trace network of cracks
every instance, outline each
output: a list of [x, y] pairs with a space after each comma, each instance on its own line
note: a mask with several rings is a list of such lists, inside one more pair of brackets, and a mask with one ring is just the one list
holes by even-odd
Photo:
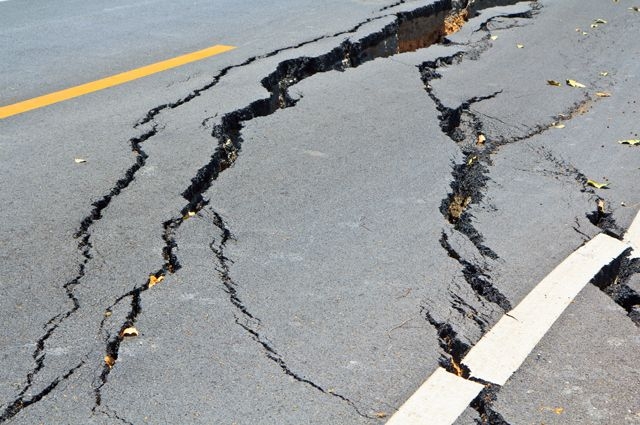
[[[375, 60], [451, 42], [448, 37], [460, 29], [470, 19], [483, 14], [481, 9], [517, 3], [513, 1], [479, 1], [473, 2], [438, 0], [428, 5], [394, 13], [394, 8], [403, 5], [404, 1], [383, 8], [377, 17], [368, 19], [348, 30], [270, 52], [223, 69], [208, 83], [176, 101], [153, 108], [135, 126], [141, 133], [128, 141], [135, 158], [134, 162], [108, 192], [96, 198], [76, 231], [77, 249], [81, 259], [76, 274], [62, 285], [71, 306], [47, 322], [32, 354], [34, 366], [26, 375], [23, 387], [12, 401], [2, 407], [0, 422], [7, 421], [47, 396], [89, 362], [84, 358], [34, 394], [32, 385], [44, 368], [48, 341], [61, 325], [83, 307], [75, 291], [85, 277], [87, 266], [95, 257], [91, 228], [108, 213], [109, 206], [136, 180], [136, 176], [146, 165], [149, 157], [144, 148], [144, 143], [163, 131], [155, 119], [161, 114], [180, 107], [212, 89], [232, 71], [286, 51], [293, 51], [325, 39], [347, 38], [338, 45], [324, 53], [313, 57], [303, 56], [283, 61], [260, 82], [270, 95], [222, 116], [211, 132], [215, 147], [207, 162], [201, 166], [182, 193], [184, 206], [162, 222], [164, 245], [158, 267], [149, 271], [150, 278], [128, 291], [115, 295], [100, 326], [104, 330], [110, 312], [124, 305], [128, 312], [116, 332], [104, 332], [104, 362], [95, 383], [93, 412], [126, 423], [124, 416], [105, 405], [101, 393], [117, 360], [126, 329], [134, 327], [143, 311], [144, 292], [166, 276], [179, 273], [181, 266], [177, 253], [176, 234], [187, 218], [195, 217], [209, 221], [219, 235], [209, 246], [229, 302], [237, 314], [235, 322], [260, 348], [266, 357], [297, 382], [349, 406], [356, 414], [366, 418], [380, 419], [344, 395], [324, 387], [288, 365], [285, 356], [277, 351], [259, 324], [260, 320], [245, 303], [233, 276], [232, 263], [225, 253], [225, 246], [235, 238], [224, 218], [210, 206], [206, 194], [219, 175], [240, 159], [243, 142], [242, 130], [253, 118], [270, 116], [283, 109], [295, 107], [298, 100], [289, 95], [289, 88], [300, 81], [328, 71], [344, 71]], [[443, 195], [440, 212], [450, 227], [442, 230], [439, 242], [444, 252], [458, 263], [465, 281], [479, 300], [506, 313], [512, 308], [511, 301], [492, 283], [491, 272], [484, 259], [499, 260], [498, 254], [486, 243], [480, 231], [474, 227], [473, 206], [483, 202], [492, 164], [492, 158], [502, 146], [523, 141], [547, 131], [559, 121], [572, 119], [590, 98], [561, 111], [549, 123], [536, 125], [527, 134], [516, 137], [500, 136], [478, 142], [484, 131], [482, 118], [473, 111], [472, 105], [501, 96], [501, 90], [465, 100], [455, 107], [447, 106], [439, 97], [432, 83], [441, 78], [440, 68], [454, 66], [466, 60], [476, 60], [492, 46], [487, 26], [492, 19], [512, 20], [514, 26], [523, 20], [534, 19], [540, 8], [534, 0], [524, 12], [496, 14], [478, 26], [484, 35], [454, 54], [421, 64], [416, 71], [439, 114], [441, 132], [460, 148], [462, 161], [452, 164], [450, 192]], [[632, 276], [640, 272], [640, 260], [627, 257], [616, 262], [592, 281], [628, 312], [628, 317], [640, 326], [640, 296], [627, 284]], [[471, 347], [468, 340], [460, 337], [451, 323], [438, 317], [424, 304], [420, 310], [422, 317], [438, 335], [441, 352], [440, 364], [449, 372], [472, 380], [460, 361]], [[603, 201], [587, 183], [587, 177], [574, 167], [556, 158], [548, 151], [541, 151], [545, 159], [575, 181], [576, 188], [593, 199], [594, 210], [585, 213], [591, 223], [620, 239], [622, 231]], [[505, 419], [492, 408], [500, 387], [485, 382], [485, 389], [470, 405], [477, 413], [479, 424], [506, 424]], [[493, 324], [489, 316], [478, 310], [456, 293], [450, 292], [451, 308], [472, 319], [482, 334]], [[480, 258], [465, 258], [450, 241], [451, 231], [461, 235], [473, 244]], [[352, 39], [367, 23], [390, 17], [394, 19], [380, 30]]]

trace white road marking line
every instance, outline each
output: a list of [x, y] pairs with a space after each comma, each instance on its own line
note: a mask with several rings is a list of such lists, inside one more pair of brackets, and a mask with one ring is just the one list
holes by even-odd
[[609, 264], [630, 247], [626, 244], [604, 234], [600, 234], [572, 254], [559, 265], [532, 290], [517, 306], [499, 320], [497, 324], [473, 347], [463, 359], [462, 363], [469, 368], [471, 376], [503, 386], [508, 379], [520, 366], [557, 319], [576, 296], [604, 266]]
[[624, 236], [623, 241], [630, 244], [633, 248], [633, 251], [631, 255], [632, 258], [640, 258], [640, 212], [639, 212], [630, 226], [628, 230]]
[[438, 368], [400, 408], [388, 421], [386, 425], [451, 425], [485, 386], [481, 384], [464, 379], [446, 371], [442, 368]]
[[[640, 244], [640, 213], [622, 242], [604, 234], [599, 234], [569, 256], [548, 275], [513, 309], [502, 317], [490, 331], [482, 337], [461, 362], [470, 369], [471, 377], [495, 384], [504, 385], [511, 375], [517, 370], [553, 324], [583, 288], [607, 265], [611, 263], [631, 247], [627, 240]], [[439, 367], [427, 380], [400, 408], [388, 421], [386, 425], [451, 425], [484, 387], [479, 383], [459, 377]]]

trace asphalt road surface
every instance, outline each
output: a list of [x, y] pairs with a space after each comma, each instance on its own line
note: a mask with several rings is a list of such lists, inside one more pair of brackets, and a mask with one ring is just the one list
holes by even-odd
[[485, 387], [458, 418], [456, 424], [640, 424], [640, 262], [629, 249], [611, 259], [571, 303], [504, 386], [474, 378], [462, 359], [468, 351], [566, 257], [600, 233], [622, 240], [640, 208], [639, 80], [640, 72], [640, 3], [633, 0], [541, 0], [536, 2], [423, 0], [170, 2], [164, 0], [99, 2], [0, 1], [0, 108], [216, 45], [230, 45], [236, 49], [126, 83], [0, 119], [0, 316], [0, 424], [384, 424], [438, 367]]

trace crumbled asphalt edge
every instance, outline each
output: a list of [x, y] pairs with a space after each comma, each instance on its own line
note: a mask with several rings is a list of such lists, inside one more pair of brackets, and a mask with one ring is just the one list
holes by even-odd
[[[455, 230], [466, 236], [473, 244], [481, 255], [497, 261], [498, 255], [483, 243], [483, 237], [472, 224], [473, 217], [464, 204], [462, 213], [457, 218], [451, 215], [450, 205], [456, 198], [469, 199], [468, 205], [478, 204], [483, 200], [492, 156], [501, 146], [526, 140], [547, 131], [559, 122], [572, 119], [589, 104], [599, 100], [587, 96], [548, 123], [535, 126], [527, 133], [518, 137], [495, 137], [479, 145], [476, 138], [483, 133], [482, 121], [471, 109], [472, 104], [496, 97], [501, 90], [485, 96], [470, 98], [455, 108], [446, 107], [433, 91], [430, 81], [441, 78], [437, 68], [458, 64], [466, 58], [475, 60], [490, 47], [488, 35], [468, 52], [458, 52], [452, 55], [423, 63], [418, 68], [427, 92], [439, 111], [440, 126], [443, 133], [460, 146], [464, 158], [463, 162], [453, 165], [451, 188], [452, 192], [442, 201], [440, 212]], [[470, 345], [462, 341], [450, 323], [439, 321], [423, 306], [423, 313], [428, 323], [436, 329], [442, 353], [439, 365], [449, 372], [466, 379], [475, 380], [466, 366], [462, 364], [462, 359], [470, 349]], [[489, 276], [482, 266], [461, 258], [448, 241], [448, 235], [443, 230], [440, 243], [450, 257], [460, 263], [464, 278], [478, 296], [499, 306], [506, 312], [512, 309], [510, 301], [494, 287]], [[610, 210], [598, 208], [598, 202], [604, 199], [596, 195], [592, 187], [588, 186], [586, 176], [574, 167], [554, 157], [549, 150], [542, 148], [540, 152], [544, 159], [552, 163], [563, 175], [572, 177], [581, 187], [581, 191], [590, 194], [596, 209], [586, 215], [590, 222], [612, 236], [620, 239], [623, 231], [616, 223]], [[640, 318], [640, 296], [625, 284], [631, 274], [640, 272], [640, 260], [631, 264], [625, 258], [627, 272], [612, 284], [601, 289], [626, 310], [629, 316], [637, 325]], [[479, 413], [478, 424], [497, 425], [509, 425], [502, 416], [491, 408], [501, 387], [493, 383], [481, 382], [486, 387], [470, 406]], [[484, 335], [487, 323], [475, 309], [471, 309], [467, 303], [461, 304], [459, 296], [451, 292], [452, 300], [451, 307], [463, 316], [471, 317]], [[532, 1], [530, 11], [501, 17], [506, 18], [532, 18], [542, 6]], [[488, 31], [486, 22], [479, 29]], [[594, 284], [604, 280], [594, 279]]]
[[480, 265], [474, 264], [469, 261], [462, 258], [454, 249], [449, 242], [447, 234], [443, 231], [441, 234], [440, 243], [442, 247], [447, 253], [449, 257], [457, 261], [462, 267], [462, 272], [465, 280], [477, 295], [485, 300], [497, 305], [506, 312], [512, 309], [511, 303], [498, 289], [494, 287], [490, 280], [490, 275]]
[[[167, 220], [163, 223], [162, 237], [165, 243], [162, 251], [165, 261], [162, 267], [151, 274], [158, 277], [174, 273], [181, 268], [175, 252], [177, 245], [174, 235], [188, 212], [197, 212], [207, 203], [202, 196], [219, 173], [230, 166], [237, 157], [242, 141], [239, 134], [243, 122], [258, 116], [270, 115], [278, 109], [295, 105], [286, 92], [287, 87], [316, 73], [358, 66], [365, 62], [397, 53], [392, 42], [386, 49], [366, 50], [370, 47], [374, 48], [397, 35], [399, 24], [417, 18], [451, 10], [451, 0], [442, 0], [431, 5], [396, 14], [396, 22], [356, 43], [346, 41], [338, 48], [324, 55], [314, 58], [300, 58], [283, 62], [276, 71], [262, 81], [271, 94], [269, 98], [259, 100], [244, 108], [225, 115], [222, 125], [216, 126], [212, 135], [220, 141], [218, 148], [207, 165], [201, 168], [183, 194], [190, 203], [183, 209], [180, 217]], [[149, 110], [145, 116], [135, 124], [134, 129], [149, 123], [152, 127], [140, 135], [129, 140], [131, 149], [137, 159], [109, 191], [92, 204], [92, 209], [82, 220], [74, 236], [78, 241], [78, 250], [82, 258], [75, 277], [63, 285], [72, 307], [50, 319], [44, 326], [45, 332], [37, 342], [32, 356], [36, 365], [27, 375], [25, 384], [15, 400], [8, 404], [0, 417], [0, 423], [21, 411], [14, 406], [34, 404], [24, 402], [23, 397], [30, 388], [35, 377], [44, 367], [46, 342], [61, 324], [81, 307], [80, 302], [74, 294], [74, 289], [84, 276], [87, 263], [93, 259], [90, 227], [102, 218], [103, 212], [118, 195], [132, 183], [138, 171], [145, 166], [148, 157], [141, 145], [161, 131], [154, 119], [164, 110], [176, 108], [192, 100], [213, 87], [232, 70], [275, 55], [288, 50], [293, 50], [322, 40], [355, 33], [364, 25], [393, 15], [383, 15], [370, 18], [345, 31], [312, 39], [295, 45], [277, 49], [266, 54], [252, 57], [239, 64], [224, 68], [208, 83], [175, 102], [160, 105]], [[107, 313], [125, 299], [131, 298], [131, 309], [121, 330], [134, 324], [140, 311], [140, 294], [148, 288], [148, 280], [144, 285], [137, 287], [115, 299], [114, 303], [106, 309]], [[116, 359], [121, 339], [119, 335], [107, 335], [106, 354]], [[105, 365], [101, 374], [101, 383], [95, 387], [96, 407], [101, 403], [100, 390], [106, 381], [110, 368]], [[49, 386], [31, 398], [37, 401], [47, 395], [57, 384]], [[103, 318], [100, 328], [102, 330], [106, 322]]]
[[[404, 23], [423, 17], [451, 11], [451, 0], [442, 0], [416, 9], [395, 14], [396, 20], [379, 31], [369, 34], [357, 41], [346, 40], [328, 52], [315, 57], [301, 57], [280, 62], [274, 71], [260, 82], [269, 93], [269, 97], [256, 100], [245, 107], [221, 116], [221, 123], [213, 127], [212, 136], [219, 142], [208, 163], [201, 167], [182, 194], [187, 203], [180, 212], [180, 216], [165, 221], [163, 238], [166, 244], [163, 254], [166, 265], [152, 274], [158, 278], [174, 272], [180, 266], [174, 251], [177, 245], [173, 236], [187, 218], [198, 214], [210, 202], [203, 195], [222, 172], [232, 166], [238, 157], [243, 142], [241, 131], [247, 121], [273, 114], [278, 110], [294, 106], [298, 102], [288, 95], [288, 87], [316, 74], [331, 71], [343, 71], [348, 68], [354, 68], [369, 61], [398, 54], [397, 41], [400, 27]], [[117, 334], [107, 334], [105, 354], [117, 362], [123, 330], [134, 325], [141, 310], [141, 294], [149, 288], [149, 281], [116, 298], [107, 311], [111, 311], [114, 307], [127, 298], [131, 299], [130, 311]], [[162, 105], [152, 109], [136, 126], [154, 122], [156, 116], [164, 109], [177, 107], [200, 95], [205, 90], [212, 87], [233, 68], [246, 65], [259, 59], [276, 54], [286, 49], [280, 49], [274, 53], [250, 59], [239, 65], [223, 69], [206, 88], [196, 90], [184, 98], [174, 103]], [[99, 384], [94, 387], [95, 402], [93, 411], [97, 413], [102, 402], [101, 392], [113, 367], [104, 363]], [[269, 357], [281, 366], [285, 372], [290, 371], [282, 359], [274, 355], [274, 350]], [[372, 18], [341, 34], [354, 33], [363, 25], [379, 18]], [[339, 394], [334, 395], [351, 405], [358, 413], [363, 415], [350, 400]], [[319, 389], [323, 389], [310, 381], [299, 379]], [[258, 340], [268, 352], [269, 347]], [[253, 329], [245, 328], [250, 334]], [[434, 28], [434, 32], [442, 29]], [[103, 318], [101, 330], [105, 322]]]
[[469, 350], [471, 346], [460, 339], [450, 323], [438, 321], [424, 305], [421, 310], [421, 314], [424, 315], [425, 320], [436, 329], [438, 335], [440, 348], [444, 351], [439, 358], [439, 365], [451, 373], [469, 380], [470, 374], [469, 369], [462, 362], [462, 360]]
[[[399, 30], [402, 24], [419, 18], [441, 13], [451, 12], [451, 0], [443, 0], [414, 10], [397, 13], [395, 21], [377, 32], [372, 33], [357, 41], [346, 40], [339, 46], [326, 53], [316, 57], [302, 57], [284, 61], [278, 64], [276, 70], [261, 81], [262, 85], [270, 93], [269, 97], [257, 100], [247, 106], [224, 115], [212, 131], [212, 136], [218, 140], [218, 145], [208, 163], [199, 169], [182, 195], [188, 202], [180, 213], [180, 217], [166, 220], [164, 237], [168, 243], [163, 252], [164, 256], [179, 265], [176, 257], [172, 255], [176, 246], [174, 239], [165, 237], [174, 234], [189, 214], [197, 214], [210, 202], [203, 196], [222, 171], [232, 166], [239, 155], [242, 143], [241, 130], [246, 122], [258, 117], [269, 116], [278, 110], [294, 106], [297, 102], [288, 95], [288, 87], [316, 74], [331, 71], [342, 71], [348, 68], [355, 68], [366, 62], [397, 54]], [[140, 310], [140, 296], [148, 287], [148, 282], [117, 298], [108, 311], [124, 299], [131, 297], [131, 310], [118, 334], [107, 338], [106, 354], [116, 361], [122, 339], [121, 334], [124, 329], [134, 325]], [[249, 59], [242, 64], [225, 68], [205, 87], [194, 91], [187, 96], [174, 103], [161, 105], [151, 110], [136, 126], [152, 122], [162, 110], [177, 107], [191, 100], [213, 86], [233, 68], [250, 64], [256, 60], [272, 56], [286, 49], [280, 49], [269, 54]], [[101, 376], [101, 382], [95, 389], [95, 402], [94, 411], [101, 403], [101, 389], [106, 384], [111, 367], [105, 364]], [[381, 17], [366, 20], [348, 31], [342, 32], [334, 36], [356, 32], [363, 25]], [[334, 395], [347, 402], [362, 415], [351, 401], [340, 395]], [[269, 357], [282, 366], [284, 362], [273, 354]], [[157, 277], [164, 276], [167, 267], [153, 274]], [[299, 44], [296, 48], [326, 38], [322, 37], [312, 41]], [[253, 333], [251, 329], [243, 326], [248, 332]], [[271, 349], [260, 342], [266, 350]], [[300, 380], [311, 385], [311, 381]], [[319, 386], [312, 384], [318, 389], [323, 390]], [[284, 372], [289, 370], [283, 367]]]
[[214, 239], [209, 246], [217, 261], [217, 270], [220, 280], [224, 286], [224, 291], [228, 294], [230, 303], [236, 308], [235, 323], [250, 335], [252, 339], [262, 347], [267, 358], [272, 361], [288, 376], [326, 395], [335, 397], [348, 404], [359, 415], [368, 419], [376, 419], [375, 417], [363, 413], [354, 402], [337, 392], [326, 389], [311, 380], [300, 375], [291, 369], [269, 341], [259, 331], [260, 319], [250, 313], [237, 292], [236, 285], [231, 276], [230, 266], [231, 260], [225, 256], [225, 248], [228, 242], [236, 239], [221, 216], [211, 208], [204, 211], [210, 211], [213, 217], [212, 222], [219, 230], [221, 235], [218, 240]]
[[590, 282], [597, 287], [627, 312], [627, 315], [636, 326], [640, 327], [640, 294], [628, 285], [629, 280], [636, 274], [640, 274], [640, 258], [631, 258], [630, 250], [626, 254], [601, 270]]
[[[448, 107], [438, 98], [431, 85], [431, 81], [442, 78], [437, 68], [458, 64], [466, 57], [477, 59], [482, 53], [490, 48], [489, 36], [474, 44], [469, 52], [458, 52], [453, 55], [422, 63], [418, 68], [426, 90], [438, 110], [441, 130], [446, 135], [460, 147], [465, 161], [453, 165], [451, 188], [452, 192], [442, 201], [440, 210], [444, 217], [453, 225], [455, 230], [465, 235], [474, 245], [483, 256], [498, 260], [498, 255], [483, 243], [483, 237], [472, 224], [473, 217], [467, 207], [481, 202], [484, 196], [483, 192], [489, 179], [487, 167], [491, 164], [490, 156], [502, 145], [508, 142], [503, 140], [487, 140], [481, 145], [477, 144], [478, 136], [483, 134], [482, 122], [470, 108], [473, 104], [494, 98], [500, 94], [501, 90], [488, 95], [470, 98], [455, 108]], [[530, 10], [520, 13], [501, 15], [492, 18], [488, 21], [498, 18], [532, 18], [540, 7], [532, 1]], [[486, 28], [486, 23], [480, 28]]]
[[490, 383], [485, 383], [485, 387], [475, 399], [471, 402], [470, 407], [474, 409], [479, 414], [479, 418], [475, 419], [475, 423], [478, 425], [509, 425], [509, 423], [504, 419], [502, 415], [495, 411], [492, 407], [493, 403], [497, 400], [497, 394], [501, 388], [499, 385]]

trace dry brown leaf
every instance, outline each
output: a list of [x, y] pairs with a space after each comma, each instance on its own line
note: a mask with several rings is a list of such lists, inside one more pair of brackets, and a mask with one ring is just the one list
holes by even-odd
[[477, 156], [473, 156], [469, 158], [467, 162], [467, 166], [471, 166], [477, 159]]
[[112, 314], [112, 312], [108, 310], [106, 312], [105, 310], [104, 317], [110, 317]]
[[121, 337], [134, 337], [139, 335], [139, 334], [138, 330], [134, 327], [128, 327], [124, 329], [123, 329], [120, 334]]
[[555, 123], [551, 125], [553, 126], [552, 127], [557, 129], [561, 129], [565, 128], [565, 124], [559, 123]]
[[547, 80], [547, 84], [549, 85], [556, 86], [561, 86], [561, 83], [555, 80]]
[[522, 44], [516, 44], [516, 46], [519, 50], [520, 49], [524, 48], [524, 45]]
[[492, 35], [491, 37], [490, 35], [490, 39], [494, 41], [499, 38], [498, 37], [497, 35]]
[[161, 275], [157, 277], [154, 275], [150, 275], [149, 280], [148, 287], [151, 288], [162, 281], [163, 279], [164, 281], [164, 275]]
[[636, 12], [640, 12], [640, 7], [635, 6], [633, 7], [629, 7], [628, 9]]
[[106, 365], [110, 368], [112, 368], [115, 364], [116, 360], [111, 356], [110, 355], [106, 355], [104, 358], [104, 361]]
[[477, 138], [477, 145], [482, 145], [484, 144], [486, 140], [486, 136], [482, 134], [479, 134]]
[[376, 412], [374, 416], [377, 418], [381, 418], [380, 419], [384, 418], [388, 416], [386, 412], [382, 412], [383, 411], [379, 412]]
[[564, 412], [564, 408], [560, 407], [558, 407], [553, 409], [554, 413], [558, 414], [559, 415], [563, 413]]
[[607, 24], [607, 21], [603, 19], [598, 18], [600, 19], [594, 19], [594, 24]]
[[597, 209], [599, 213], [603, 214], [605, 213], [606, 205], [604, 200], [602, 199], [598, 199], [597, 202]]
[[600, 183], [590, 179], [588, 179], [586, 183], [587, 185], [600, 189], [608, 187], [609, 183]]
[[571, 79], [567, 79], [566, 82], [566, 84], [572, 87], [577, 88], [585, 88], [587, 87], [583, 84]]
[[600, 76], [604, 76], [603, 77], [608, 75], [609, 73], [607, 71], [603, 71], [599, 73]]
[[78, 164], [83, 163], [87, 162], [86, 161], [86, 159], [80, 158], [76, 158], [75, 157], [74, 162]]
[[596, 96], [601, 97], [610, 97], [611, 95], [610, 93], [606, 92], [595, 92]]
[[638, 145], [640, 144], [640, 139], [628, 139], [626, 140], [619, 140], [618, 143], [623, 144], [628, 144], [633, 146]]

